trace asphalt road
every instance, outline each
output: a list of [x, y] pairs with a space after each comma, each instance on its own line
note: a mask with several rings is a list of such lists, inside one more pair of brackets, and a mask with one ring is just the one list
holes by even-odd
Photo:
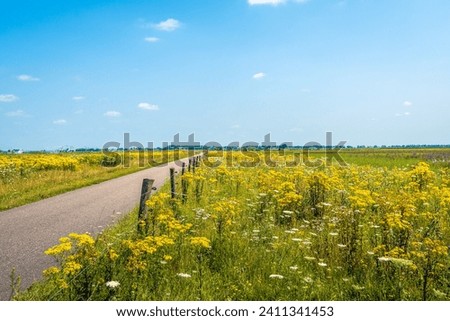
[[155, 179], [154, 187], [160, 187], [169, 176], [169, 167], [180, 168], [181, 161], [160, 166], [140, 171], [132, 174], [80, 189], [6, 211], [0, 213], [0, 300], [4, 301], [9, 300], [11, 295], [10, 274], [13, 268], [22, 278], [22, 289], [26, 288], [42, 277], [42, 271], [54, 264], [54, 260], [42, 253], [48, 248], [58, 243], [59, 238], [72, 232], [79, 233], [89, 232], [94, 236], [109, 225], [113, 224], [116, 220], [136, 207], [139, 203], [142, 181], [145, 178]]

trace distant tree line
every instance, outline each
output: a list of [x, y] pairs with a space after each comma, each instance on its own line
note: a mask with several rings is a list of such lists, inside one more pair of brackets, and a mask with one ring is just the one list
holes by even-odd
[[[396, 145], [378, 145], [336, 146], [314, 145], [302, 146], [298, 145], [292, 146], [285, 144], [270, 146], [263, 146], [255, 143], [254, 145], [238, 146], [231, 145], [229, 146], [210, 146], [206, 145], [200, 146], [185, 146], [170, 145], [162, 147], [150, 148], [146, 148], [134, 147], [125, 149], [123, 148], [113, 149], [116, 151], [135, 151], [152, 150], [156, 151], [169, 150], [270, 150], [304, 150], [302, 149], [318, 150], [330, 148], [355, 149], [429, 149], [450, 148], [450, 144], [418, 144]], [[64, 148], [56, 150], [25, 151], [21, 149], [0, 150], [0, 154], [11, 154], [34, 153], [77, 153], [102, 152], [101, 148], [87, 148]]]

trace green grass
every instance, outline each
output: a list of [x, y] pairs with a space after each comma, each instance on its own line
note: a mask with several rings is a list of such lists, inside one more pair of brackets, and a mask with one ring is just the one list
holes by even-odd
[[401, 168], [411, 166], [416, 164], [420, 161], [425, 161], [435, 168], [445, 167], [449, 167], [450, 161], [450, 149], [445, 148], [437, 149], [432, 148], [426, 149], [383, 149], [347, 149], [340, 152], [343, 159], [349, 164], [362, 165], [367, 165], [391, 168], [396, 167]]
[[[393, 168], [395, 167], [402, 168], [415, 165], [420, 161], [425, 161], [435, 168], [448, 167], [450, 166], [450, 149], [444, 148], [414, 149], [387, 149], [379, 148], [375, 149], [371, 148], [365, 149], [341, 149], [338, 154], [344, 163], [356, 165], [367, 165], [381, 167]], [[309, 156], [313, 160], [320, 158], [326, 158], [327, 155], [325, 151], [321, 150], [309, 150]], [[334, 157], [333, 164], [340, 165]], [[297, 151], [293, 153], [299, 153], [300, 155], [303, 153]], [[330, 157], [332, 157], [334, 153], [329, 153]], [[286, 154], [290, 154], [289, 150]]]

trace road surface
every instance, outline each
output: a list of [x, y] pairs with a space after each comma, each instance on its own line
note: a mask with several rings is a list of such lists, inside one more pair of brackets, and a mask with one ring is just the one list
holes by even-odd
[[169, 176], [169, 167], [179, 168], [182, 161], [178, 161], [152, 168], [94, 185], [76, 190], [30, 204], [9, 210], [0, 213], [0, 301], [10, 300], [11, 293], [10, 274], [13, 268], [22, 279], [21, 289], [26, 289], [35, 281], [41, 278], [43, 270], [54, 264], [54, 260], [43, 253], [46, 249], [58, 243], [59, 238], [72, 232], [79, 233], [88, 232], [95, 235], [122, 216], [136, 207], [139, 203], [142, 181], [145, 178], [155, 179], [154, 187], [160, 187]]

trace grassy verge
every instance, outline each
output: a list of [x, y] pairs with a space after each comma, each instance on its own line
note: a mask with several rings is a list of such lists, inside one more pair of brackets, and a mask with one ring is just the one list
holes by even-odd
[[[136, 208], [126, 215], [114, 225], [105, 229], [102, 233], [97, 236], [96, 241], [96, 250], [99, 254], [104, 256], [109, 254], [109, 248], [116, 247], [125, 239], [134, 237], [136, 233], [136, 228], [138, 220], [138, 208]], [[49, 278], [44, 280], [36, 282], [27, 290], [16, 296], [15, 300], [38, 301], [42, 301], [61, 300], [61, 295], [64, 290], [59, 283], [49, 282]], [[90, 269], [91, 267], [83, 267]]]
[[59, 170], [48, 171], [45, 173], [40, 172], [29, 174], [26, 178], [7, 184], [0, 186], [0, 211], [9, 209], [34, 202], [43, 199], [57, 195], [83, 187], [95, 184], [111, 179], [136, 172], [143, 169], [138, 167], [130, 168], [111, 169], [107, 168], [91, 168], [87, 166], [75, 172], [71, 172]]
[[[53, 166], [54, 168], [37, 170], [35, 164], [21, 165], [19, 169], [14, 168], [9, 175], [4, 175], [0, 177], [0, 211], [9, 209], [30, 203], [66, 192], [98, 183], [146, 169], [152, 167], [145, 162], [146, 166], [140, 166], [135, 154], [127, 168], [119, 164], [114, 167], [105, 167], [98, 163], [91, 163], [84, 161], [79, 163], [77, 157], [82, 157], [85, 159], [93, 156], [81, 154], [73, 156], [77, 161], [74, 166], [68, 168], [60, 166]], [[31, 156], [48, 161], [53, 158], [52, 162], [57, 165], [66, 159], [55, 159], [55, 155], [46, 154], [38, 156], [32, 154]], [[172, 154], [167, 156], [169, 161], [187, 156], [187, 153], [180, 153], [176, 155]], [[21, 161], [20, 157], [16, 156], [10, 162], [14, 164]]]

